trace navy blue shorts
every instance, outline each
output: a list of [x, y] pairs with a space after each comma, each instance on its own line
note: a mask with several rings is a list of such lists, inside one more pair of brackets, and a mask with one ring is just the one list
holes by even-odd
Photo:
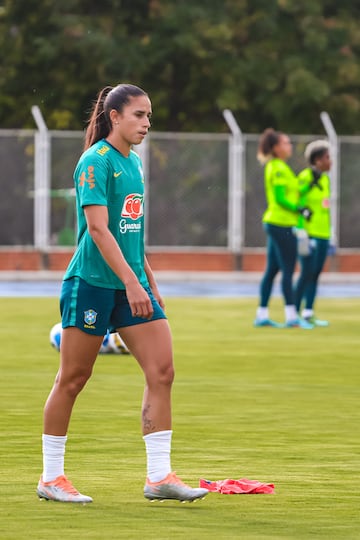
[[133, 316], [128, 302], [125, 290], [108, 289], [94, 286], [89, 284], [79, 277], [74, 277], [67, 280], [63, 281], [60, 298], [60, 308], [63, 328], [74, 326], [90, 334], [101, 336], [105, 335], [107, 331], [114, 332], [119, 328], [141, 324], [155, 320], [162, 319], [166, 319], [165, 313], [153, 295], [150, 287], [144, 287], [149, 296], [154, 310], [152, 318], [148, 319]]

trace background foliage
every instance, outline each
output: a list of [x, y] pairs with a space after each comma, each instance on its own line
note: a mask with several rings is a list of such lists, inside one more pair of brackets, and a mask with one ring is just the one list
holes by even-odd
[[358, 61], [360, 50], [360, 4], [349, 0], [324, 0], [318, 3], [311, 0], [201, 0], [104, 0], [98, 3], [88, 0], [64, 0], [57, 2], [50, 0], [3, 0], [0, 4], [0, 127], [5, 128], [35, 127], [29, 110], [34, 103], [40, 106], [50, 129], [83, 129], [90, 104], [102, 86], [130, 81], [145, 88], [152, 98], [154, 111], [154, 129], [161, 131], [227, 131], [221, 112], [225, 108], [231, 108], [245, 132], [259, 132], [269, 125], [293, 133], [319, 132], [319, 112], [328, 110], [340, 134], [359, 134], [360, 116], [360, 66]]

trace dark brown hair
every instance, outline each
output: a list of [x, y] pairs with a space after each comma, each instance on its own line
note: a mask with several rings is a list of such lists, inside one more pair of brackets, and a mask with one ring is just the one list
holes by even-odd
[[110, 111], [114, 109], [119, 112], [123, 111], [124, 106], [129, 103], [131, 97], [135, 97], [148, 94], [143, 90], [135, 85], [127, 84], [120, 84], [114, 87], [108, 86], [104, 88], [98, 93], [97, 100], [94, 102], [86, 131], [84, 149], [85, 150], [103, 138], [108, 136], [112, 128], [110, 118]]
[[273, 154], [273, 149], [279, 142], [281, 136], [284, 135], [282, 132], [276, 131], [272, 128], [267, 128], [262, 134], [259, 141], [257, 155], [258, 160], [262, 163], [265, 163]]

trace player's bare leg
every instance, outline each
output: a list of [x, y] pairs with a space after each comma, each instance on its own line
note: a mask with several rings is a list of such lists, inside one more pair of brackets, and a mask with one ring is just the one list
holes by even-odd
[[171, 469], [170, 459], [171, 445], [171, 389], [174, 377], [172, 345], [172, 339], [167, 319], [162, 319], [147, 323], [121, 329], [119, 331], [130, 350], [137, 360], [144, 373], [145, 379], [145, 387], [142, 408], [142, 427], [147, 454], [148, 475], [144, 489], [144, 496], [151, 501], [172, 499], [191, 502], [205, 496], [209, 491], [202, 488], [191, 488], [182, 482]]
[[64, 459], [66, 436], [73, 406], [77, 396], [83, 388], [90, 377], [103, 337], [89, 335], [74, 327], [63, 329], [61, 340], [61, 354], [60, 368], [58, 372], [52, 389], [45, 405], [44, 416], [43, 451], [44, 470], [37, 487], [37, 493], [40, 498], [62, 502], [83, 503], [92, 502], [92, 498], [78, 492], [64, 474]]

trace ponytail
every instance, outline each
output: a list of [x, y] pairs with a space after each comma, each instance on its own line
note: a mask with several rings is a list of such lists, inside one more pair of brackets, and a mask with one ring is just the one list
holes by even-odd
[[112, 86], [108, 86], [99, 92], [96, 102], [94, 102], [90, 118], [86, 131], [84, 149], [85, 150], [101, 139], [107, 137], [110, 131], [111, 126], [109, 120], [105, 114], [104, 105], [105, 99], [112, 89]]

